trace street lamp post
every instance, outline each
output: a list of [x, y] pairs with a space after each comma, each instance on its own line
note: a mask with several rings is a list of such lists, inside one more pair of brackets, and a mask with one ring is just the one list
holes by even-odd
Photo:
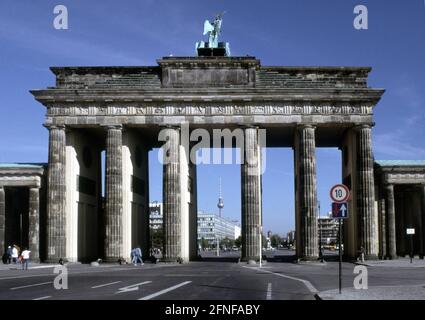
[[[319, 232], [319, 258], [321, 262], [324, 262], [322, 247], [322, 230], [323, 226], [320, 226], [319, 223], [318, 224]], [[318, 201], [318, 222], [319, 222], [321, 217], [320, 205], [320, 201]]]

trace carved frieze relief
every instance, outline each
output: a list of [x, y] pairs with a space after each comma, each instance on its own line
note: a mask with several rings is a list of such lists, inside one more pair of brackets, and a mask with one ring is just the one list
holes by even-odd
[[97, 106], [92, 105], [88, 106], [51, 106], [47, 108], [47, 116], [94, 116], [98, 115], [102, 116], [109, 115], [113, 116], [128, 115], [175, 115], [179, 116], [184, 115], [278, 115], [312, 115], [316, 114], [321, 115], [351, 115], [355, 114], [362, 115], [372, 115], [372, 106], [353, 106], [345, 105], [341, 106], [331, 105], [301, 105], [279, 104], [268, 105], [252, 104], [239, 105], [225, 104], [216, 104], [200, 103], [198, 104], [152, 105], [123, 105]]

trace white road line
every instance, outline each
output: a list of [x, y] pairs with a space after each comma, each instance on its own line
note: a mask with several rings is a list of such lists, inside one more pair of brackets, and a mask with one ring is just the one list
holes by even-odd
[[29, 270], [40, 269], [54, 268], [61, 265], [59, 265], [59, 264], [57, 265], [51, 265], [39, 266], [29, 267]]
[[46, 296], [42, 297], [33, 299], [34, 300], [44, 300], [52, 297], [50, 296]]
[[268, 283], [267, 293], [266, 300], [271, 300], [272, 298], [272, 283]]
[[277, 273], [262, 269], [258, 268], [254, 268], [245, 266], [242, 266], [242, 267], [250, 269], [255, 269], [255, 270], [264, 272], [268, 273], [281, 277], [293, 280], [302, 282], [312, 294], [315, 294], [319, 292], [308, 280], [306, 280], [299, 278], [294, 277], [285, 275], [283, 274]]
[[151, 283], [153, 281], [146, 281], [139, 283], [128, 286], [121, 288], [120, 287], [116, 293], [122, 293], [135, 291], [139, 290], [139, 286], [143, 286], [142, 285]]
[[186, 281], [182, 283], [181, 283], [166, 289], [160, 291], [144, 297], [143, 297], [138, 300], [149, 300], [156, 297], [174, 290], [178, 288], [186, 285], [192, 282], [193, 281]]
[[117, 281], [115, 282], [110, 283], [94, 286], [90, 288], [94, 289], [108, 286], [122, 282], [123, 281]]
[[18, 287], [10, 288], [10, 290], [15, 290], [27, 288], [32, 287], [40, 286], [54, 283], [52, 282], [46, 282], [42, 283], [35, 284], [23, 286]]

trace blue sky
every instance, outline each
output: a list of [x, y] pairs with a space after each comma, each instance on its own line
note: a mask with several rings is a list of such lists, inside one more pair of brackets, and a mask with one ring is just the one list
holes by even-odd
[[[203, 19], [210, 19], [214, 13], [227, 10], [224, 18], [222, 39], [230, 42], [233, 55], [253, 55], [260, 59], [263, 65], [327, 65], [372, 66], [369, 85], [388, 90], [375, 110], [376, 125], [373, 134], [374, 150], [376, 159], [425, 159], [425, 5], [423, 0], [396, 1], [392, 0], [355, 1], [347, 0], [266, 0], [262, 1], [222, 0], [196, 0], [190, 1], [138, 0], [107, 1], [61, 0], [20, 1], [2, 0], [0, 4], [0, 162], [47, 162], [47, 131], [42, 125], [44, 118], [44, 108], [33, 99], [27, 90], [54, 85], [54, 78], [48, 68], [52, 66], [95, 65], [155, 65], [157, 58], [171, 54], [178, 56], [193, 55], [195, 41], [202, 40]], [[264, 228], [281, 234], [294, 226], [293, 158], [291, 149], [269, 149], [267, 155], [267, 170], [263, 177], [264, 197]], [[240, 170], [238, 165], [209, 165], [198, 167], [199, 208], [208, 211], [216, 211], [219, 177], [223, 179], [223, 194], [225, 201], [224, 215], [240, 220]], [[340, 155], [337, 149], [318, 149], [318, 192], [323, 215], [330, 206], [328, 191], [331, 185], [340, 181]], [[161, 199], [161, 169], [153, 153], [151, 159], [151, 200]], [[353, 9], [360, 3], [369, 8], [369, 29], [360, 31], [353, 29]], [[66, 5], [69, 11], [69, 30], [54, 30], [53, 25], [53, 8], [59, 4]]]

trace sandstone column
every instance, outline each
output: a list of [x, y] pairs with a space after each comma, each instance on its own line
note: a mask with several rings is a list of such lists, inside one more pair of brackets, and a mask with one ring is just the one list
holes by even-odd
[[39, 217], [40, 199], [39, 192], [39, 188], [30, 188], [29, 191], [29, 233], [28, 237], [29, 241], [29, 249], [31, 252], [31, 260], [35, 261], [39, 261], [39, 250], [40, 252], [39, 244], [39, 240], [40, 240], [39, 236], [40, 230]]
[[297, 255], [298, 259], [305, 260], [316, 260], [318, 257], [318, 233], [317, 210], [317, 186], [316, 182], [315, 127], [308, 125], [297, 127], [295, 146], [295, 166], [296, 188], [297, 216], [296, 221]]
[[394, 188], [393, 184], [389, 184], [385, 186], [386, 192], [386, 200], [387, 230], [388, 234], [387, 239], [387, 254], [388, 258], [393, 259], [397, 259], [396, 244], [396, 234], [395, 211]]
[[122, 190], [123, 186], [122, 163], [122, 126], [111, 126], [107, 128], [106, 149], [106, 201], [105, 224], [105, 259], [108, 261], [117, 261], [123, 258], [123, 226], [122, 215], [123, 197]]
[[0, 252], [2, 252], [6, 249], [5, 238], [5, 191], [3, 187], [1, 185], [0, 187]]
[[258, 128], [245, 128], [244, 155], [241, 167], [241, 173], [242, 191], [241, 189], [242, 207], [242, 259], [246, 261], [251, 260], [259, 260], [261, 252], [260, 247], [260, 233], [262, 208], [261, 197], [261, 159], [261, 151], [259, 147], [258, 132]]
[[373, 155], [372, 151], [371, 132], [371, 126], [367, 125], [363, 125], [356, 128], [357, 138], [357, 177], [358, 184], [356, 189], [357, 191], [357, 206], [359, 222], [358, 225], [361, 237], [359, 245], [364, 247], [366, 259], [377, 259], [378, 255], [378, 249], [376, 245], [377, 233], [375, 222], [376, 220], [376, 213], [374, 205], [375, 200], [374, 189]]
[[64, 126], [51, 126], [49, 129], [49, 152], [47, 186], [48, 184], [47, 205], [47, 260], [53, 262], [57, 262], [59, 258], [66, 258], [66, 214], [65, 210], [66, 206], [66, 182], [65, 178], [66, 170], [66, 132]]
[[180, 167], [180, 158], [179, 154], [180, 138], [180, 131], [176, 128], [166, 128], [166, 133], [167, 141], [164, 146], [163, 151], [163, 191], [164, 239], [164, 260], [170, 262], [177, 261], [181, 256], [181, 212]]

